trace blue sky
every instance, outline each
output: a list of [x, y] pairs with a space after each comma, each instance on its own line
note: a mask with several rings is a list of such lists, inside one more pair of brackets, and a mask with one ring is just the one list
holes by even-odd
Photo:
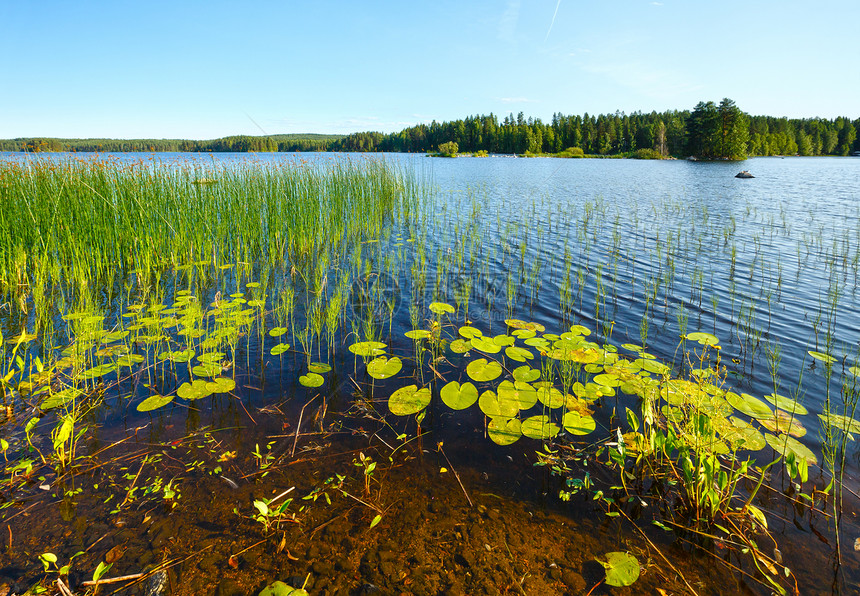
[[520, 112], [549, 121], [554, 112], [570, 114], [690, 109], [699, 101], [730, 97], [747, 113], [794, 117], [860, 117], [860, 68], [857, 61], [860, 2], [853, 0], [792, 1], [596, 0], [402, 1], [226, 2], [169, 0], [92, 2], [0, 0], [0, 139], [24, 136], [205, 139], [235, 134], [342, 133], [369, 130], [392, 132], [420, 122], [441, 121], [492, 112], [500, 116]]

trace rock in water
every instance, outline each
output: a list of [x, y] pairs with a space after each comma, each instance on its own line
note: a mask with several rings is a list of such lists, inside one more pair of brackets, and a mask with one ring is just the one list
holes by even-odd
[[151, 575], [147, 581], [145, 596], [161, 596], [167, 593], [168, 585], [168, 578], [167, 571], [163, 570], [159, 570]]
[[745, 170], [740, 172], [734, 177], [739, 178], [750, 179], [755, 177], [749, 172], [750, 171]]

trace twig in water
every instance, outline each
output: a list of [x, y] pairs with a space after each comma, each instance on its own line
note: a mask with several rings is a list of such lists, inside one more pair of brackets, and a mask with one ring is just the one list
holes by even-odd
[[458, 474], [454, 469], [449, 459], [445, 453], [442, 448], [443, 442], [438, 442], [437, 447], [438, 451], [442, 453], [446, 460], [451, 470], [458, 482], [465, 496], [470, 507], [470, 508], [474, 506]]
[[316, 398], [315, 397], [305, 404], [301, 410], [299, 419], [296, 428], [295, 436], [294, 441], [292, 448], [290, 457], [294, 457], [295, 450], [299, 434], [304, 411]]

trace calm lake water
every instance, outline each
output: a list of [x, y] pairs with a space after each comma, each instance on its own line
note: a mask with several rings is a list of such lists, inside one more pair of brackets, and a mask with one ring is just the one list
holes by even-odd
[[[402, 265], [393, 272], [379, 263], [393, 311], [389, 335], [405, 350], [412, 344], [402, 333], [412, 328], [416, 309], [434, 300], [456, 304], [486, 335], [504, 333], [507, 317], [534, 321], [560, 333], [579, 323], [613, 345], [639, 344], [663, 361], [680, 365], [678, 347], [682, 333], [705, 331], [719, 337], [729, 387], [760, 397], [773, 392], [796, 398], [811, 411], [802, 421], [808, 432], [800, 440], [821, 457], [819, 413], [823, 411], [828, 385], [827, 368], [808, 352], [828, 353], [837, 359], [829, 381], [830, 395], [841, 405], [840, 390], [860, 351], [860, 300], [858, 294], [860, 259], [860, 158], [755, 158], [739, 163], [674, 161], [523, 159], [505, 157], [437, 159], [409, 155], [119, 154], [100, 158], [163, 163], [236, 164], [283, 162], [314, 164], [338, 160], [386, 159], [413, 171], [433, 188], [422, 217], [428, 263], [426, 288], [416, 297], [409, 269], [417, 260], [403, 241], [410, 233], [387, 240], [390, 254], [403, 254]], [[264, 408], [300, 391], [289, 379], [302, 365], [267, 357], [268, 345], [249, 348], [246, 406]], [[789, 539], [784, 555], [797, 557], [800, 570], [804, 541], [810, 540], [810, 520], [791, 525], [782, 505], [773, 504], [786, 523], [773, 531]], [[454, 461], [476, 475], [496, 451], [487, 456], [460, 454]], [[860, 460], [856, 447], [850, 447], [847, 483], [856, 493]], [[32, 157], [0, 153], [0, 159], [67, 159], [56, 155]], [[335, 355], [335, 368], [350, 368], [351, 354]], [[845, 542], [853, 544], [857, 527], [847, 520]], [[735, 179], [739, 170], [750, 170], [755, 179]], [[214, 426], [234, 420], [229, 416], [208, 420]], [[817, 579], [807, 574], [804, 587], [818, 586]], [[256, 383], [266, 367], [267, 384]]]

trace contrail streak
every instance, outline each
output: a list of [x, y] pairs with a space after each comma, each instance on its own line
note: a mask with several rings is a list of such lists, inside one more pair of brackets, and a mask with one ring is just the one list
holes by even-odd
[[549, 27], [545, 37], [545, 41], [547, 40], [552, 29], [562, 0], [558, 0], [556, 8], [554, 13]]

